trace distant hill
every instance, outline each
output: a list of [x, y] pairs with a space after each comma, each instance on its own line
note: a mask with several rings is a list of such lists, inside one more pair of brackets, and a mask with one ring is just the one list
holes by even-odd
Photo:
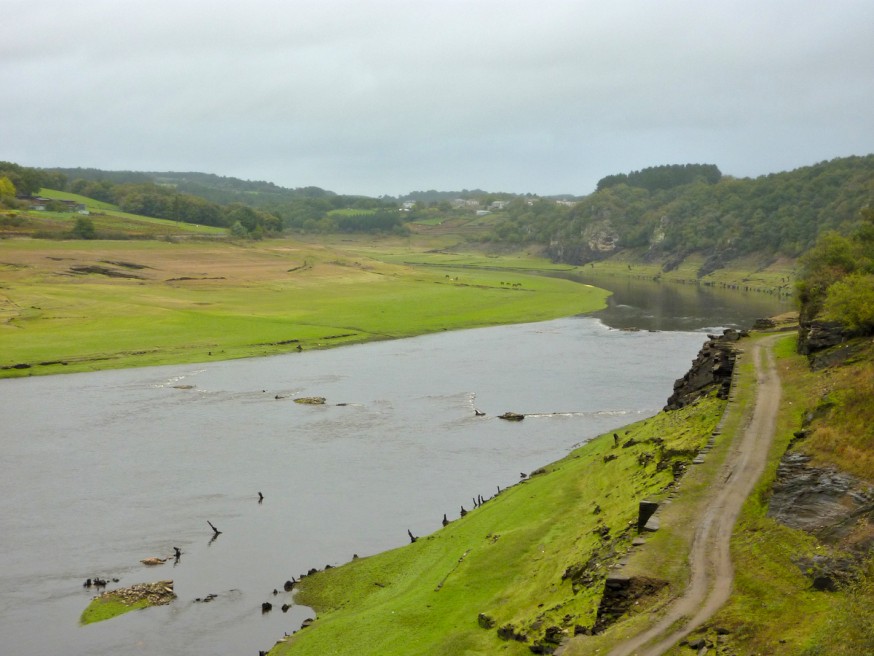
[[748, 256], [794, 259], [809, 250], [822, 233], [835, 229], [846, 234], [857, 225], [860, 211], [874, 200], [874, 155], [841, 158], [753, 179], [724, 175], [715, 164], [670, 164], [608, 175], [600, 180], [596, 191], [586, 196], [540, 196], [473, 189], [414, 191], [398, 198], [343, 195], [316, 187], [285, 188], [273, 183], [195, 172], [155, 172], [109, 171], [87, 168], [32, 169], [0, 161], [0, 178], [8, 178], [18, 193], [43, 187], [67, 191], [114, 204], [124, 211], [158, 218], [237, 229], [237, 235], [356, 232], [407, 234], [410, 225], [423, 237], [431, 231], [455, 235], [460, 242], [500, 248], [535, 248], [559, 263], [584, 264], [619, 256], [673, 270], [694, 254], [699, 277], [728, 266], [731, 262]]
[[284, 188], [271, 182], [243, 180], [238, 178], [198, 172], [154, 172], [112, 171], [90, 168], [49, 168], [44, 170], [65, 175], [70, 182], [78, 180], [95, 181], [107, 181], [117, 184], [155, 184], [174, 189], [179, 192], [199, 196], [212, 202], [224, 205], [237, 202], [249, 205], [263, 207], [302, 198], [323, 198], [335, 196], [334, 192], [315, 187]]
[[[507, 218], [495, 228], [495, 240], [518, 244], [541, 244], [553, 260], [582, 265], [627, 251], [648, 262], [662, 262], [666, 272], [694, 252], [707, 258], [699, 276], [721, 267], [730, 260], [752, 254], [795, 258], [810, 248], [821, 233], [830, 230], [849, 231], [858, 223], [860, 211], [874, 202], [874, 155], [829, 160], [788, 172], [772, 174], [753, 179], [722, 176], [715, 167], [691, 165], [653, 168], [623, 176], [609, 176], [598, 183], [601, 188], [570, 207], [543, 201], [510, 203]], [[684, 183], [683, 176], [688, 174], [693, 181]]]

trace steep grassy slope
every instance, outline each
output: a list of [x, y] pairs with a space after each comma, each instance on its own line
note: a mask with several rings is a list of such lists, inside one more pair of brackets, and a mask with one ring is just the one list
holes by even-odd
[[663, 494], [674, 479], [673, 461], [691, 461], [691, 455], [704, 444], [718, 421], [724, 402], [709, 397], [690, 407], [631, 425], [616, 440], [611, 434], [599, 437], [562, 460], [548, 466], [435, 533], [401, 549], [352, 562], [305, 579], [296, 601], [314, 606], [320, 615], [316, 625], [297, 634], [291, 643], [278, 645], [273, 654], [441, 654], [530, 653], [529, 644], [556, 639], [593, 626], [604, 579], [611, 568], [631, 546], [639, 502], [644, 497]]

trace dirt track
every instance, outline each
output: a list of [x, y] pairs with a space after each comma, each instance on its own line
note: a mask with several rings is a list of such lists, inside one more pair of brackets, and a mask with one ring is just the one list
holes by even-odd
[[740, 509], [763, 472], [774, 433], [776, 417], [781, 395], [780, 381], [775, 366], [772, 349], [775, 338], [765, 338], [752, 345], [757, 382], [754, 410], [751, 418], [733, 444], [722, 469], [714, 482], [711, 494], [694, 536], [690, 556], [691, 578], [687, 590], [668, 607], [666, 612], [655, 625], [614, 648], [608, 656], [659, 656], [709, 619], [729, 598], [733, 583], [733, 569], [730, 556], [730, 540]]

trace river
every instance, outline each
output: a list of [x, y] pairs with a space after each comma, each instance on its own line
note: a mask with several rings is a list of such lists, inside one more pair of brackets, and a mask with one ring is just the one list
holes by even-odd
[[[664, 298], [645, 286], [619, 284], [601, 317], [575, 317], [541, 323], [468, 330], [325, 350], [229, 362], [0, 380], [0, 554], [0, 643], [4, 654], [156, 654], [186, 656], [205, 654], [255, 654], [298, 626], [312, 611], [295, 605], [285, 614], [278, 607], [291, 601], [281, 584], [311, 568], [338, 564], [408, 542], [407, 529], [420, 536], [438, 529], [444, 512], [452, 519], [478, 495], [487, 497], [598, 434], [657, 412], [705, 339], [702, 333], [725, 325], [749, 325], [753, 319], [783, 309], [773, 298], [725, 293], [700, 297], [692, 288]], [[173, 578], [178, 599], [173, 603], [83, 627], [78, 618], [95, 592], [81, 587], [85, 578], [119, 578], [111, 587]], [[180, 561], [148, 569], [140, 559], [171, 555], [173, 546], [183, 549]], [[298, 396], [325, 396], [326, 404], [312, 407], [292, 402]], [[524, 422], [510, 423], [496, 417], [506, 410], [527, 414]], [[208, 520], [223, 532], [214, 540]], [[273, 603], [273, 612], [260, 612], [264, 601]], [[195, 600], [215, 593], [208, 604]]]

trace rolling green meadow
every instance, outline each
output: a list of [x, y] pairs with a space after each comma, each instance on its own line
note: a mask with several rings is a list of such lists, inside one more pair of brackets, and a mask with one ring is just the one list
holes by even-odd
[[540, 275], [532, 263], [523, 270], [517, 258], [470, 257], [483, 267], [456, 267], [437, 254], [393, 252], [387, 255], [357, 241], [324, 246], [285, 239], [256, 242], [200, 240], [73, 240], [3, 239], [0, 248], [0, 377], [246, 357], [371, 340], [396, 338], [443, 330], [552, 319], [602, 308], [607, 293], [596, 288]]

